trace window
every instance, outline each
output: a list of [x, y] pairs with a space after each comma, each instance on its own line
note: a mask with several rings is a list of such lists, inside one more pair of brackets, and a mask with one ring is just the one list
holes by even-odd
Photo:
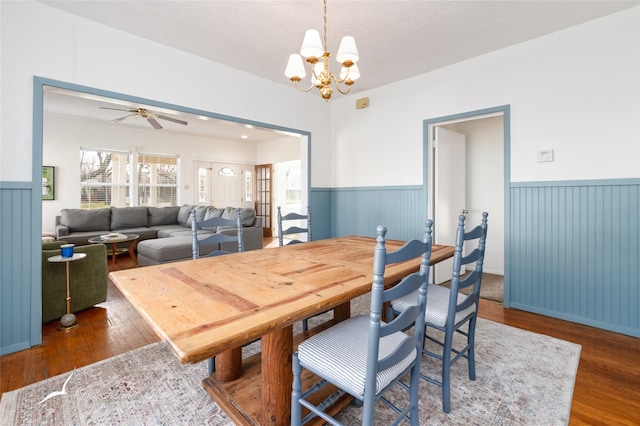
[[209, 182], [209, 168], [203, 166], [197, 167], [198, 181], [198, 202], [201, 204], [208, 204], [210, 199], [209, 192], [210, 183]]
[[137, 167], [137, 178], [138, 186], [137, 197], [139, 206], [152, 206], [156, 207], [171, 206], [177, 205], [178, 179], [178, 157], [174, 156], [167, 156], [143, 154], [138, 154]]
[[252, 171], [250, 170], [245, 170], [244, 172], [245, 184], [245, 201], [248, 202], [252, 202], [253, 200], [253, 184]]
[[101, 208], [110, 206], [121, 207], [130, 206], [129, 184], [130, 178], [129, 153], [112, 151], [96, 150], [80, 150], [80, 162], [81, 208], [90, 209]]
[[[85, 149], [81, 149], [80, 153], [81, 189], [81, 208], [92, 209], [105, 207], [152, 206], [160, 207], [164, 206], [177, 205], [179, 162], [177, 156], [166, 156], [154, 154], [132, 154], [127, 152]], [[135, 169], [136, 173], [132, 174], [131, 160], [136, 158]]]

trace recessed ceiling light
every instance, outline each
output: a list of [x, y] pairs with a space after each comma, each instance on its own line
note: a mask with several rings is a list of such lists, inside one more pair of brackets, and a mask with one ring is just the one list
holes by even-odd
[[241, 135], [241, 138], [244, 139], [248, 139], [248, 136], [246, 135]]

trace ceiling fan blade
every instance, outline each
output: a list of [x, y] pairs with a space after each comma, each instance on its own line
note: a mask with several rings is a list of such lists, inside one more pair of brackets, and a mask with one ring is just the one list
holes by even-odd
[[109, 123], [116, 123], [124, 120], [130, 117], [138, 115], [134, 113], [135, 114], [131, 114], [112, 120], [110, 120]]
[[100, 106], [99, 108], [103, 109], [114, 110], [120, 111], [133, 112], [137, 112], [137, 109], [122, 109], [118, 108], [104, 107]]
[[148, 117], [147, 120], [155, 129], [161, 129], [163, 128], [160, 124], [156, 119], [152, 117]]
[[188, 122], [183, 120], [178, 119], [162, 115], [157, 115], [157, 118], [174, 122], [179, 124], [186, 125], [188, 124]]

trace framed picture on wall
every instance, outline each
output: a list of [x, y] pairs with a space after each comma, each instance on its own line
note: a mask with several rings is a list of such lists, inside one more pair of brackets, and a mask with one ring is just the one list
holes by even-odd
[[55, 182], [54, 175], [55, 171], [53, 166], [42, 166], [42, 200], [55, 200]]

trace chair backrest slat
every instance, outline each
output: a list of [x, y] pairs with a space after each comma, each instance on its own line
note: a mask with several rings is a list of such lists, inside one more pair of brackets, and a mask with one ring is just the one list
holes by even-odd
[[[310, 207], [307, 207], [307, 214], [305, 215], [295, 212], [291, 212], [285, 215], [282, 215], [281, 207], [277, 206], [277, 213], [278, 241], [280, 247], [281, 246], [285, 245], [284, 238], [285, 235], [306, 234], [306, 241], [298, 239], [289, 240], [286, 245], [299, 243], [312, 241], [311, 224], [311, 216]], [[294, 225], [285, 228], [283, 222], [290, 221], [299, 221], [301, 220], [306, 221], [306, 227]]]
[[[219, 217], [208, 218], [198, 223], [196, 213], [195, 207], [191, 212], [192, 244], [192, 258], [196, 259], [200, 258], [200, 246], [236, 242], [238, 246], [238, 252], [244, 251], [241, 209], [237, 209], [237, 214], [235, 219], [230, 219]], [[233, 229], [237, 232], [234, 236], [221, 233], [217, 230], [218, 227], [223, 227], [226, 229]], [[216, 256], [230, 253], [230, 252], [219, 249], [213, 251], [205, 256]], [[206, 228], [216, 228], [216, 233], [208, 234], [202, 234], [198, 235], [198, 231]]]

